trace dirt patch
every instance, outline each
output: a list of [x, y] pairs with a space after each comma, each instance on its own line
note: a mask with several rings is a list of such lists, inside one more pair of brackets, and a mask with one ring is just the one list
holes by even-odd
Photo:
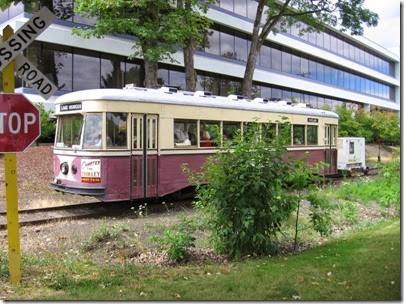
[[366, 157], [366, 161], [371, 163], [375, 163], [378, 161], [378, 157], [380, 154], [380, 160], [383, 162], [387, 162], [391, 161], [393, 156], [393, 151], [398, 147], [393, 147], [381, 145], [379, 150], [379, 145], [375, 144], [366, 144], [365, 153]]

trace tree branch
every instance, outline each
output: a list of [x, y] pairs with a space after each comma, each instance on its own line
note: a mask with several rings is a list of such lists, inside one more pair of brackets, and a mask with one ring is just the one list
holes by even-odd
[[264, 25], [262, 29], [261, 33], [259, 36], [259, 40], [261, 43], [265, 40], [269, 33], [272, 28], [276, 25], [279, 20], [284, 14], [291, 0], [286, 0], [284, 4], [282, 6], [280, 10], [277, 15], [273, 16], [273, 18], [270, 18], [267, 21]]

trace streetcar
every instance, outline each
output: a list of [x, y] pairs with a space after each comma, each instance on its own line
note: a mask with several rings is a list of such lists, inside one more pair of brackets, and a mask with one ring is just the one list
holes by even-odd
[[92, 196], [106, 202], [152, 198], [159, 198], [176, 193], [190, 186], [187, 177], [182, 171], [181, 167], [185, 162], [193, 170], [199, 170], [207, 157], [221, 150], [221, 145], [212, 139], [212, 127], [222, 132], [223, 140], [231, 140], [239, 129], [241, 133], [250, 122], [257, 122], [276, 133], [281, 129], [285, 116], [290, 124], [290, 143], [287, 147], [287, 153], [299, 158], [304, 154], [308, 155], [306, 161], [313, 163], [322, 161], [329, 164], [323, 174], [337, 174], [337, 147], [338, 115], [330, 111], [314, 109], [304, 103], [294, 104], [285, 101], [256, 98], [252, 100], [236, 95], [224, 97], [201, 91], [193, 92], [182, 91], [171, 87], [163, 87], [159, 89], [150, 89], [128, 86], [123, 89], [98, 89], [79, 91], [66, 94], [58, 98], [55, 103], [55, 115], [57, 119], [57, 126], [54, 148], [54, 179], [50, 186], [57, 191]]

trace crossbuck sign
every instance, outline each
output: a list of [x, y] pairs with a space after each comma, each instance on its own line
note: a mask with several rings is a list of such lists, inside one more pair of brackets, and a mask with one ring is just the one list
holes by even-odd
[[2, 71], [6, 65], [15, 59], [15, 68], [17, 75], [31, 85], [43, 98], [48, 99], [57, 91], [57, 87], [31, 63], [21, 54], [23, 50], [29, 46], [43, 31], [52, 24], [56, 17], [47, 7], [43, 7], [40, 11], [27, 22], [15, 33], [0, 45], [0, 71]]

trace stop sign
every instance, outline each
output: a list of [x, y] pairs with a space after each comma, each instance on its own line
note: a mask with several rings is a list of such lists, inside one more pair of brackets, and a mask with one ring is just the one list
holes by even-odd
[[23, 94], [0, 94], [0, 153], [5, 153], [22, 152], [34, 142], [40, 135], [40, 112]]

